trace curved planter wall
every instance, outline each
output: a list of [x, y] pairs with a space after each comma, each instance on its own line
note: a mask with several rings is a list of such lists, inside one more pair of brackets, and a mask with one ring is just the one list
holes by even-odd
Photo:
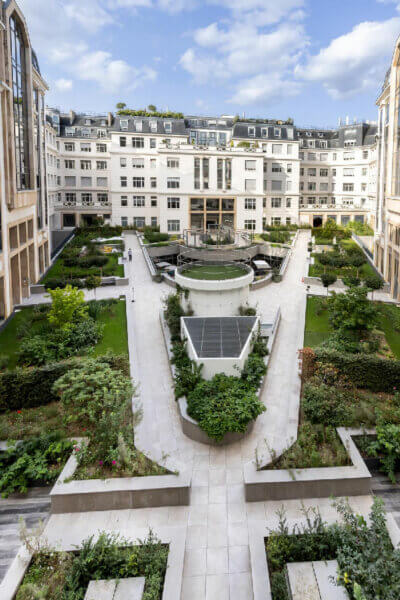
[[184, 397], [178, 400], [179, 411], [182, 428], [183, 433], [190, 439], [194, 441], [213, 446], [223, 446], [237, 442], [238, 442], [245, 438], [253, 429], [255, 421], [251, 421], [248, 425], [245, 432], [241, 433], [234, 432], [230, 432], [224, 435], [223, 439], [219, 441], [214, 440], [207, 435], [200, 427], [197, 422], [188, 415], [187, 410], [187, 401]]
[[182, 298], [182, 302], [184, 310], [191, 308], [196, 316], [202, 316], [206, 315], [215, 317], [237, 315], [239, 311], [239, 307], [248, 303], [250, 288], [250, 284], [253, 282], [254, 274], [253, 270], [238, 278], [223, 280], [199, 280], [184, 276], [178, 269], [175, 274], [175, 282], [185, 289], [189, 290], [189, 295], [188, 299]]

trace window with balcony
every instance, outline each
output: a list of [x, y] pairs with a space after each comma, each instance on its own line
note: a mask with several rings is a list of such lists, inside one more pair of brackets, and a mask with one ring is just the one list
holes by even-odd
[[81, 197], [82, 206], [93, 206], [94, 204], [94, 202], [92, 197], [92, 193], [83, 193], [82, 192]]
[[144, 207], [145, 205], [145, 196], [133, 196], [133, 206], [136, 207]]
[[256, 169], [256, 160], [245, 160], [245, 170], [255, 171]]
[[133, 177], [132, 182], [133, 187], [136, 188], [144, 188], [145, 184], [145, 178], [143, 177]]
[[67, 192], [65, 195], [64, 205], [67, 206], [76, 206], [76, 193]]
[[247, 210], [256, 210], [256, 198], [245, 198], [244, 203], [244, 208]]

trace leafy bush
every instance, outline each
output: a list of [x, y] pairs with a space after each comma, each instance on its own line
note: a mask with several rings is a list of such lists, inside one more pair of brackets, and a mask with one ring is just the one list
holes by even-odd
[[0, 453], [0, 491], [3, 497], [15, 492], [26, 493], [30, 485], [47, 485], [55, 481], [62, 470], [64, 462], [69, 458], [73, 448], [73, 443], [68, 440], [63, 440], [58, 433], [50, 433], [11, 446], [4, 451]]
[[93, 443], [80, 451], [78, 460], [84, 464], [89, 464], [99, 460], [110, 466], [115, 458], [118, 449], [119, 435], [127, 441], [132, 432], [132, 422], [131, 401], [134, 388], [130, 379], [120, 372], [111, 369], [107, 364], [88, 359], [82, 362], [80, 366], [67, 372], [54, 383], [53, 391], [60, 396], [64, 411], [68, 417], [68, 422], [82, 422], [87, 423], [93, 434]]
[[249, 423], [265, 411], [265, 406], [259, 400], [254, 390], [242, 379], [227, 376], [222, 373], [214, 376], [212, 380], [200, 382], [188, 397], [188, 414], [198, 422], [200, 427], [205, 431], [210, 438], [220, 441], [227, 432], [245, 432]]
[[148, 536], [143, 540], [139, 540], [137, 545], [117, 534], [100, 531], [96, 537], [92, 536], [82, 542], [81, 547], [74, 552], [63, 552], [45, 551], [34, 554], [17, 595], [16, 600], [73, 600], [83, 600], [90, 581], [102, 579], [121, 579], [131, 577], [145, 577], [145, 587], [142, 600], [161, 600], [168, 558], [168, 546], [162, 543], [150, 529]]
[[96, 256], [98, 255], [91, 256], [93, 255], [88, 255], [83, 257], [79, 258], [78, 263], [81, 267], [88, 268], [95, 266], [100, 267], [102, 267], [106, 265], [108, 261], [109, 260], [107, 256], [102, 255]]
[[323, 284], [323, 286], [327, 288], [331, 285], [332, 285], [337, 281], [337, 277], [335, 274], [331, 273], [323, 273], [321, 276], [321, 280]]
[[55, 354], [49, 347], [49, 341], [40, 335], [36, 335], [32, 337], [27, 337], [22, 340], [17, 355], [19, 364], [26, 366], [39, 366], [48, 363], [55, 359]]
[[348, 424], [348, 400], [344, 393], [336, 388], [323, 384], [318, 386], [307, 382], [304, 387], [302, 407], [306, 418], [312, 423], [316, 423], [334, 426], [343, 426]]
[[[30, 369], [26, 369], [18, 368], [14, 370], [10, 370], [0, 373], [0, 414], [7, 411], [18, 410], [24, 408], [32, 408], [42, 406], [58, 400], [58, 396], [52, 390], [53, 385], [58, 378], [68, 371], [75, 368], [81, 364], [81, 359], [73, 358], [72, 359], [55, 363], [50, 363], [43, 366]], [[117, 369], [129, 376], [129, 361], [125, 355], [118, 356], [118, 355], [107, 354], [96, 359], [100, 364], [105, 362], [113, 369]]]
[[376, 439], [370, 445], [367, 452], [372, 455], [381, 457], [381, 463], [382, 469], [389, 477], [392, 483], [396, 483], [396, 476], [395, 478], [396, 467], [400, 459], [400, 426], [392, 423], [388, 423], [381, 417], [378, 421], [376, 428]]
[[334, 330], [345, 332], [362, 333], [373, 329], [376, 325], [378, 321], [378, 311], [375, 305], [368, 300], [367, 294], [367, 290], [364, 288], [351, 287], [345, 293], [333, 294], [328, 300], [328, 308], [330, 324]]
[[176, 294], [171, 294], [167, 297], [166, 304], [165, 318], [171, 334], [171, 340], [172, 342], [180, 340], [181, 323], [180, 322], [181, 317], [185, 315], [183, 308], [181, 307], [179, 293], [174, 293]]
[[263, 355], [259, 355], [254, 353], [250, 354], [246, 362], [242, 371], [241, 377], [243, 381], [245, 381], [250, 388], [258, 389], [265, 374], [266, 374], [267, 370], [264, 360]]
[[333, 365], [344, 375], [351, 381], [353, 385], [361, 389], [368, 389], [375, 392], [387, 392], [391, 393], [399, 384], [400, 378], [400, 361], [381, 358], [377, 356], [368, 354], [350, 354], [319, 347], [315, 349], [315, 359], [321, 363], [329, 363]]
[[98, 288], [101, 284], [101, 277], [92, 274], [85, 278], [85, 286], [88, 290]]
[[169, 235], [165, 233], [161, 233], [147, 230], [145, 230], [144, 235], [145, 235], [145, 239], [150, 243], [155, 243], [164, 242], [169, 240]]
[[64, 289], [60, 289], [50, 290], [49, 294], [51, 298], [51, 307], [48, 313], [48, 319], [51, 325], [57, 328], [67, 330], [71, 328], [73, 324], [83, 319], [87, 318], [87, 312], [88, 308], [85, 304], [84, 293], [68, 284]]

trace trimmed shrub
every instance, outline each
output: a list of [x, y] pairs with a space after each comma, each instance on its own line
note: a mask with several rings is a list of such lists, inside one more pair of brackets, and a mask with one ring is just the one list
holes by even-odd
[[316, 360], [324, 364], [328, 363], [332, 364], [358, 388], [364, 388], [376, 392], [392, 392], [394, 388], [399, 387], [400, 377], [400, 361], [382, 358], [368, 354], [348, 354], [319, 347], [315, 349]]
[[303, 401], [302, 405], [305, 417], [313, 424], [321, 424], [333, 426], [342, 426], [347, 425], [349, 412], [347, 406], [347, 400], [345, 394], [334, 387], [328, 386], [323, 384], [318, 386], [307, 383], [304, 388]]
[[[0, 413], [25, 408], [32, 408], [45, 405], [58, 400], [58, 397], [53, 393], [52, 388], [56, 380], [70, 370], [77, 367], [81, 364], [82, 359], [78, 358], [75, 358], [57, 363], [51, 363], [44, 366], [30, 369], [26, 368], [18, 368], [12, 371], [7, 371], [0, 373]], [[129, 362], [126, 356], [114, 356], [109, 354], [97, 358], [98, 361], [109, 364], [112, 369], [119, 370], [126, 374], [129, 374]]]

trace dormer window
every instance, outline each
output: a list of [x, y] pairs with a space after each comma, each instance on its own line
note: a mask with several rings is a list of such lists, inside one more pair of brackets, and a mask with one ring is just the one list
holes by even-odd
[[128, 120], [120, 120], [120, 127], [121, 131], [127, 131], [128, 129]]
[[85, 119], [85, 125], [90, 125], [91, 123], [91, 119]]
[[151, 132], [155, 133], [156, 131], [157, 133], [157, 121], [150, 121], [150, 128]]
[[267, 136], [267, 128], [262, 128], [261, 131], [261, 136], [266, 138]]
[[172, 123], [170, 122], [165, 122], [164, 127], [166, 133], [172, 133]]
[[306, 132], [306, 136], [309, 137], [313, 136], [312, 135], [311, 132]]
[[251, 137], [255, 137], [255, 127], [248, 127], [248, 136]]
[[281, 129], [279, 128], [274, 128], [274, 137], [279, 137], [280, 139], [281, 135]]
[[142, 132], [142, 121], [140, 120], [136, 121], [135, 122], [135, 128], [137, 132]]
[[75, 132], [75, 128], [67, 127], [65, 129], [65, 135], [68, 136], [73, 136]]
[[103, 120], [101, 120], [101, 126], [106, 126], [106, 122], [103, 118]]
[[82, 136], [85, 137], [89, 137], [91, 132], [90, 128], [82, 128]]

